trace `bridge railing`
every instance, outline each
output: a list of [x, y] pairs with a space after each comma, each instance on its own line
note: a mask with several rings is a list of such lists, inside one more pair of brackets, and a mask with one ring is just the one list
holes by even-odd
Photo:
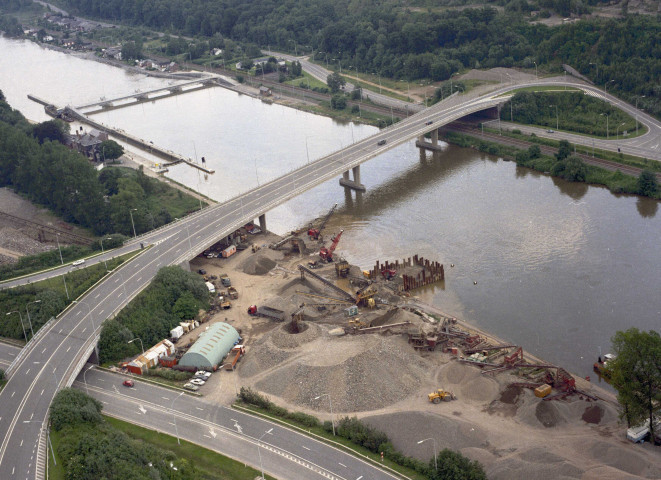
[[50, 328], [55, 321], [57, 317], [51, 317], [42, 327], [38, 329], [35, 335], [27, 342], [23, 348], [21, 348], [18, 354], [10, 365], [5, 372], [8, 378], [12, 375], [14, 370], [24, 356], [28, 354], [33, 343], [36, 343]]

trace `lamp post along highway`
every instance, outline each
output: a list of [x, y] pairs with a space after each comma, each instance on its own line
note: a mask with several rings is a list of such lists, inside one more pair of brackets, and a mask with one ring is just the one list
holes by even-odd
[[59, 238], [60, 234], [58, 233], [56, 233], [56, 239], [58, 247], [59, 255], [61, 260], [61, 264], [64, 265], [63, 260], [62, 254], [61, 252], [61, 248], [59, 242]]
[[13, 311], [6, 313], [6, 316], [8, 316], [14, 313], [18, 313], [19, 315], [20, 320], [26, 343], [27, 345], [28, 340], [26, 332], [24, 326], [21, 313], [19, 312], [21, 311], [15, 310], [17, 311]]
[[29, 323], [32, 337], [34, 337], [34, 333], [31, 321], [29, 310], [28, 308], [29, 304], [34, 303], [41, 303], [41, 300], [34, 300], [36, 301], [28, 302], [26, 305], [26, 310]]
[[328, 396], [330, 408], [331, 416], [331, 421], [333, 434], [335, 437], [334, 415], [333, 417], [332, 405], [331, 396], [329, 393], [325, 393], [318, 396], [313, 399], [317, 400], [325, 396]]
[[[102, 257], [104, 254], [103, 242], [104, 238], [101, 238], [100, 241], [102, 253]], [[107, 262], [107, 261], [104, 257], [104, 262], [106, 271], [108, 271]], [[111, 240], [111, 238], [109, 237], [107, 237], [106, 240]]]
[[262, 461], [260, 447], [260, 443], [264, 436], [271, 433], [273, 430], [273, 428], [271, 428], [262, 434], [262, 435], [258, 440], [257, 447], [258, 445], [258, 453], [260, 464], [261, 476], [261, 480], [265, 480], [264, 473], [263, 465]]
[[438, 470], [437, 465], [437, 454], [436, 443], [434, 438], [426, 438], [428, 439], [424, 439], [417, 442], [417, 444], [421, 444], [429, 440], [432, 440], [433, 442], [434, 454], [434, 462], [435, 470]]
[[606, 115], [607, 131], [607, 140], [609, 140], [609, 114], [605, 113], [603, 113], [599, 115], [602, 116]]
[[180, 438], [178, 434], [178, 430], [176, 420], [176, 416], [173, 408], [174, 406], [174, 402], [185, 393], [181, 392], [178, 396], [173, 399], [171, 406], [171, 410], [173, 415], [175, 430], [176, 435], [178, 444], [180, 445]]
[[137, 211], [137, 209], [130, 209], [129, 211], [132, 225], [134, 236], [134, 238], [138, 238], [137, 237], [136, 231], [132, 214], [132, 211]]
[[549, 105], [550, 108], [555, 107], [556, 113], [556, 130], [559, 130], [559, 124], [558, 109], [557, 105]]
[[86, 378], [86, 374], [90, 369], [94, 367], [94, 365], [90, 365], [86, 370], [85, 368], [83, 375], [86, 391], [87, 395], [89, 395], [88, 384], [87, 386]]
[[133, 343], [135, 340], [139, 340], [141, 345], [142, 352], [143, 356], [145, 352], [142, 340], [138, 337], [135, 338], [127, 342], [129, 344]]
[[89, 316], [92, 321], [94, 331], [96, 330], [95, 323], [93, 318], [91, 314], [91, 310], [90, 306], [86, 302], [75, 300], [71, 302], [74, 304], [79, 304], [84, 305], [87, 307]]
[[538, 79], [538, 73], [537, 64], [534, 60], [533, 62], [535, 66], [535, 78]]
[[624, 125], [626, 124], [624, 122], [622, 123], [621, 124], [617, 126], [616, 131], [616, 140], [619, 139], [619, 128]]

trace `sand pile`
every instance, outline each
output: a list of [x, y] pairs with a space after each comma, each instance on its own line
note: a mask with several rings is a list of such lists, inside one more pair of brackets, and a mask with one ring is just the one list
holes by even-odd
[[264, 275], [273, 269], [276, 265], [275, 261], [263, 255], [252, 255], [248, 257], [241, 264], [238, 268], [242, 270], [245, 273], [251, 275]]
[[[429, 380], [429, 363], [421, 358], [406, 345], [393, 338], [376, 336], [364, 337], [330, 337], [322, 327], [311, 324], [309, 329], [298, 335], [286, 334], [281, 328], [275, 331], [263, 342], [258, 342], [252, 349], [255, 364], [246, 363], [248, 375], [241, 370], [242, 377], [255, 375], [254, 367], [258, 365], [263, 369], [273, 368], [268, 374], [256, 379], [255, 388], [267, 394], [280, 397], [287, 402], [325, 411], [329, 410], [327, 403], [312, 400], [321, 392], [335, 392], [332, 399], [334, 411], [356, 412], [381, 408], [398, 402], [415, 392], [421, 383]], [[277, 358], [283, 358], [282, 352], [298, 347], [296, 362], [278, 363]]]
[[481, 371], [472, 366], [453, 361], [441, 367], [437, 375], [437, 379], [440, 387], [454, 392], [463, 402], [476, 403], [488, 403], [494, 400], [498, 396], [500, 387], [498, 382], [493, 378], [481, 375]]
[[498, 460], [487, 471], [488, 479], [495, 480], [527, 479], [544, 480], [577, 480], [581, 478], [583, 470], [562, 458], [545, 451], [539, 448], [531, 448], [517, 455]]

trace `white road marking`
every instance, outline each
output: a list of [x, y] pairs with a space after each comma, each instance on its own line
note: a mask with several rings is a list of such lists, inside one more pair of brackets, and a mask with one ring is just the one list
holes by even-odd
[[201, 411], [202, 411], [205, 409], [198, 407], [195, 408]]
[[301, 447], [309, 451], [310, 451], [310, 448], [306, 447], [307, 446], [303, 446]]
[[81, 312], [80, 309], [76, 314], [77, 317]]
[[22, 448], [24, 441], [23, 439], [22, 439], [19, 446], [21, 446]]
[[165, 400], [169, 400], [169, 398], [165, 397], [160, 397]]
[[44, 354], [47, 349], [47, 347], [43, 349], [41, 353], [43, 354], [43, 352]]
[[141, 414], [146, 414], [147, 410], [144, 408], [142, 404], [139, 405], [139, 410], [143, 413]]
[[11, 397], [12, 399], [13, 397], [14, 396], [16, 392], [14, 392], [16, 391], [12, 392]]
[[96, 299], [100, 296], [100, 293], [99, 293], [93, 298]]
[[204, 434], [202, 435], [207, 438], [212, 438], [208, 435]]
[[[87, 329], [88, 328], [84, 328], [82, 331], [83, 334]], [[70, 346], [69, 348], [71, 348]]]
[[346, 465], [342, 464], [343, 463], [338, 462], [340, 466], [347, 468]]
[[31, 369], [29, 369], [26, 371], [26, 375], [28, 375]]
[[115, 281], [116, 284], [121, 278], [122, 277], [118, 277]]
[[142, 277], [139, 277], [137, 280], [137, 282], [140, 282], [142, 279]]
[[43, 394], [45, 390], [46, 389], [42, 389], [40, 396], [43, 396]]
[[99, 313], [99, 315], [103, 314], [104, 310], [101, 310]]
[[62, 334], [61, 333], [63, 329], [61, 328], [58, 332], [58, 334]]
[[69, 348], [65, 351], [68, 353], [70, 351], [71, 347], [70, 345]]

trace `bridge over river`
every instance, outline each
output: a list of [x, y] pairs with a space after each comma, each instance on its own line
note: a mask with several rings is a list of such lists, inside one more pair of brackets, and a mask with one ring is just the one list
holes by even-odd
[[[58, 390], [73, 383], [96, 344], [102, 321], [114, 315], [147, 285], [162, 266], [185, 264], [198, 253], [254, 218], [259, 217], [261, 225], [265, 228], [265, 214], [273, 208], [322, 183], [341, 175], [343, 184], [353, 188], [360, 188], [360, 165], [391, 148], [414, 139], [433, 149], [438, 128], [472, 113], [495, 108], [507, 99], [508, 92], [524, 85], [506, 87], [487, 94], [453, 96], [369, 137], [290, 172], [270, 182], [221, 204], [215, 204], [176, 222], [132, 241], [119, 252], [139, 248], [138, 242], [151, 245], [133, 259], [116, 270], [39, 331], [8, 369], [8, 382], [0, 395], [0, 479], [44, 478], [46, 459], [48, 408]], [[5, 288], [28, 282], [29, 278], [2, 284]], [[431, 133], [432, 143], [425, 142], [424, 136]], [[594, 88], [568, 82], [566, 84], [586, 88]], [[353, 171], [353, 179], [349, 179], [349, 171]], [[95, 261], [104, 261], [101, 255]], [[561, 80], [556, 85], [565, 85]]]

